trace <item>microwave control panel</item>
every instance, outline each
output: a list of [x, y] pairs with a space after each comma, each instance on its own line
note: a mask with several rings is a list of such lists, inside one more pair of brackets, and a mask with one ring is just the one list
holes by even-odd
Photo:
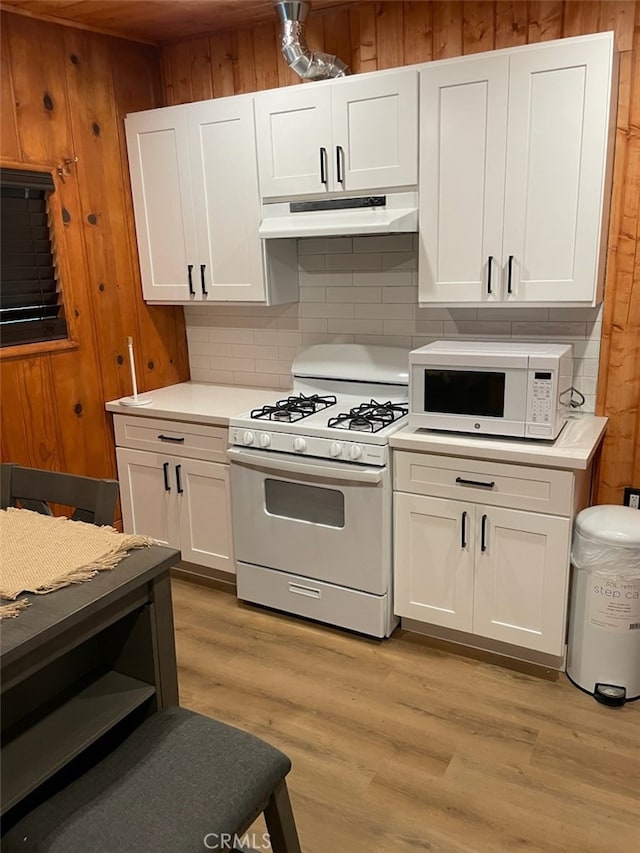
[[551, 371], [544, 371], [536, 370], [530, 372], [530, 380], [532, 385], [531, 408], [529, 415], [529, 420], [533, 423], [550, 424], [553, 416], [552, 406], [553, 374]]

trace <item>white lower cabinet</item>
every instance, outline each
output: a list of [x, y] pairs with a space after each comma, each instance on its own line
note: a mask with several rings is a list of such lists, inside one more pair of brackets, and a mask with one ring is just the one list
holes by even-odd
[[[116, 451], [124, 531], [151, 536], [156, 542], [181, 549], [182, 560], [199, 567], [233, 573], [235, 569], [232, 547], [228, 464], [181, 455], [184, 451], [194, 453], [193, 446], [203, 447], [202, 454], [210, 456], [225, 452], [214, 449], [218, 439], [217, 432], [224, 433], [222, 428], [162, 421], [139, 417], [115, 416], [117, 444], [128, 439], [134, 446], [117, 446]], [[158, 445], [169, 444], [172, 453], [138, 448], [152, 444], [155, 439]]]
[[[567, 489], [562, 516], [494, 505], [501, 502], [517, 504], [530, 498], [495, 494], [496, 486], [507, 483], [505, 470], [491, 471], [491, 463], [473, 459], [474, 477], [487, 486], [468, 486], [470, 461], [415, 453], [396, 453], [396, 491], [394, 495], [394, 613], [405, 618], [558, 657], [564, 653], [573, 489]], [[460, 500], [424, 494], [434, 470], [454, 470], [457, 462], [461, 473]], [[519, 465], [523, 483], [527, 477], [537, 486], [545, 480], [545, 471]], [[444, 477], [430, 489], [446, 493], [452, 489]], [[483, 491], [491, 491], [490, 503], [482, 503]], [[572, 481], [572, 472], [559, 472]]]

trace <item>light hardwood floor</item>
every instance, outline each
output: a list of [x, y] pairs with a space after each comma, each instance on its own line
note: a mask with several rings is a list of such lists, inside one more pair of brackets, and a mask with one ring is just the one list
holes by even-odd
[[304, 853], [405, 853], [428, 850], [443, 853], [489, 853], [512, 850], [594, 853], [640, 851], [640, 701], [618, 709], [606, 709], [568, 683], [564, 675], [554, 682], [433, 648], [421, 637], [398, 630], [389, 641], [376, 641], [239, 603], [231, 593], [174, 580], [173, 589], [181, 704], [264, 737], [289, 755], [294, 763], [288, 782]]

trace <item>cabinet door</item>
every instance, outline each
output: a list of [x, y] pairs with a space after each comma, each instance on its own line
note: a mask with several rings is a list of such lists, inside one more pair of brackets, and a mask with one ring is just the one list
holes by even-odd
[[229, 572], [235, 571], [232, 549], [230, 510], [229, 477], [228, 465], [189, 459], [174, 459], [173, 472], [179, 488], [178, 498], [179, 505], [180, 543], [182, 559], [196, 564]]
[[319, 193], [329, 188], [329, 164], [331, 148], [331, 113], [329, 84], [316, 84], [270, 91], [255, 97], [256, 131], [260, 190], [262, 197], [293, 196], [300, 194]]
[[474, 507], [461, 502], [400, 493], [394, 495], [394, 537], [395, 545], [394, 574], [394, 611], [397, 615], [468, 632], [472, 630], [474, 515]]
[[261, 241], [257, 234], [260, 221], [260, 204], [255, 149], [255, 136], [252, 98], [224, 98], [186, 106], [190, 151], [192, 184], [198, 252], [195, 287], [204, 301], [263, 301], [265, 296]]
[[513, 257], [510, 301], [593, 301], [597, 282], [604, 192], [612, 63], [612, 41], [608, 35], [570, 44], [554, 45], [513, 53], [510, 60], [509, 115], [505, 201], [504, 258]]
[[480, 302], [493, 303], [501, 300], [502, 241], [509, 57], [501, 55], [455, 61], [424, 68], [420, 73], [420, 213], [419, 302]]
[[333, 185], [336, 190], [374, 190], [418, 184], [418, 72], [414, 69], [360, 79], [356, 76], [336, 83], [331, 87], [333, 139], [332, 164]]
[[569, 565], [570, 519], [528, 512], [483, 506], [476, 506], [476, 553], [473, 628], [474, 634], [558, 656], [563, 654]]
[[177, 516], [175, 480], [172, 480], [171, 467], [172, 459], [163, 455], [125, 448], [117, 448], [116, 452], [123, 522], [123, 528], [125, 532], [150, 536], [159, 544], [180, 548], [180, 539]]
[[197, 263], [194, 224], [189, 167], [185, 107], [179, 106], [133, 114], [126, 118], [126, 134], [140, 265], [144, 299], [169, 302], [189, 301], [188, 267]]

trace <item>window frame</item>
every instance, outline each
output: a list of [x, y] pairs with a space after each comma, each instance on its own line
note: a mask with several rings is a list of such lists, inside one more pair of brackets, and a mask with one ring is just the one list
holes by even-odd
[[3, 169], [50, 173], [54, 186], [54, 191], [49, 194], [47, 201], [49, 234], [51, 244], [59, 301], [63, 308], [67, 326], [67, 337], [62, 339], [13, 344], [0, 348], [0, 361], [25, 358], [79, 349], [76, 319], [70, 305], [66, 284], [70, 279], [66, 247], [66, 231], [68, 227], [64, 224], [61, 185], [61, 180], [56, 163], [25, 163], [0, 157], [0, 165]]

